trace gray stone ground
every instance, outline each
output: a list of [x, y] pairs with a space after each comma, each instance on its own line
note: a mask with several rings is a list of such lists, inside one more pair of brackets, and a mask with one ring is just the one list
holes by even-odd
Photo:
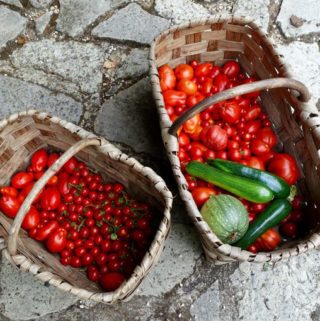
[[[313, 95], [312, 102], [320, 107], [320, 86], [319, 82], [320, 62], [319, 42], [320, 28], [320, 0], [138, 0], [134, 1], [124, 0], [1, 0], [0, 8], [0, 117], [30, 107], [47, 110], [108, 138], [124, 150], [155, 169], [164, 176], [172, 190], [176, 192], [159, 134], [159, 128], [147, 73], [148, 44], [157, 33], [172, 24], [191, 18], [198, 18], [223, 12], [232, 12], [254, 16], [276, 42], [295, 76], [308, 85]], [[82, 302], [51, 287], [46, 287], [29, 275], [16, 270], [2, 259], [0, 275], [0, 321], [16, 320], [59, 321], [99, 321], [140, 320], [144, 321], [185, 320], [214, 321], [268, 321], [272, 320], [309, 321], [320, 321], [320, 271], [318, 251], [312, 251], [288, 262], [271, 265], [232, 264], [216, 267], [205, 261], [197, 236], [185, 213], [180, 200], [177, 196], [173, 213], [173, 228], [159, 263], [144, 281], [135, 297], [130, 302], [111, 306]]]

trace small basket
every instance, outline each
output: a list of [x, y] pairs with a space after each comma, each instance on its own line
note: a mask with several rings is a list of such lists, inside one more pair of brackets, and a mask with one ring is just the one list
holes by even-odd
[[[172, 204], [172, 196], [165, 183], [151, 168], [142, 166], [139, 162], [121, 152], [106, 140], [84, 130], [76, 125], [34, 110], [12, 115], [0, 122], [0, 185], [8, 184], [12, 175], [17, 171], [25, 168], [32, 154], [41, 147], [66, 151], [47, 171], [39, 180], [25, 200], [13, 222], [0, 212], [0, 234], [4, 239], [4, 246], [3, 253], [11, 262], [22, 270], [28, 271], [44, 282], [53, 285], [66, 292], [70, 292], [82, 299], [88, 299], [109, 304], [122, 300], [128, 300], [160, 256], [170, 227], [170, 212]], [[58, 257], [48, 252], [42, 244], [31, 239], [24, 230], [20, 229], [21, 223], [35, 197], [50, 178], [75, 154], [80, 159], [99, 172], [108, 180], [121, 182], [132, 195], [147, 202], [162, 214], [158, 230], [149, 249], [129, 279], [124, 282], [118, 289], [112, 292], [103, 292], [95, 283], [88, 280], [84, 271], [60, 264]]]
[[[320, 182], [319, 156], [320, 138], [320, 119], [316, 106], [311, 106], [304, 103], [309, 100], [309, 94], [304, 85], [290, 78], [288, 71], [270, 41], [257, 25], [250, 18], [227, 16], [196, 21], [191, 21], [171, 28], [161, 33], [152, 43], [150, 55], [150, 74], [153, 90], [159, 114], [162, 134], [163, 139], [179, 189], [180, 195], [186, 206], [188, 213], [198, 230], [207, 259], [219, 264], [235, 261], [264, 262], [282, 260], [319, 246], [320, 242], [319, 226]], [[301, 170], [301, 178], [298, 183], [300, 192], [307, 201], [308, 207], [308, 225], [306, 229], [308, 234], [304, 239], [286, 243], [278, 250], [267, 253], [263, 252], [255, 254], [221, 242], [203, 219], [193, 199], [184, 176], [181, 171], [178, 155], [179, 146], [176, 136], [177, 130], [186, 120], [214, 103], [257, 90], [264, 90], [261, 95], [261, 103], [273, 124], [274, 129], [280, 141], [278, 149], [294, 156]], [[165, 108], [160, 86], [157, 68], [167, 63], [173, 68], [182, 63], [187, 63], [194, 59], [203, 62], [207, 61], [220, 65], [229, 60], [236, 60], [247, 74], [263, 80], [254, 83], [243, 85], [224, 91], [205, 100], [187, 111], [172, 124]], [[295, 96], [297, 90], [301, 97]]]

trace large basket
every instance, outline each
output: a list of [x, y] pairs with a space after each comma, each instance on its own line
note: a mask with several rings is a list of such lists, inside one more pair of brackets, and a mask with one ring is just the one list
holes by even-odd
[[[75, 125], [62, 120], [34, 110], [25, 112], [15, 114], [0, 122], [0, 186], [8, 183], [15, 172], [24, 168], [33, 152], [43, 147], [65, 151], [63, 155], [53, 164], [35, 185], [33, 189], [25, 200], [13, 222], [0, 212], [0, 234], [4, 239], [4, 254], [12, 263], [20, 268], [33, 274], [39, 279], [64, 291], [69, 292], [83, 299], [89, 299], [105, 303], [113, 303], [120, 300], [128, 300], [155, 263], [162, 251], [170, 226], [170, 212], [172, 204], [172, 196], [165, 183], [151, 168], [145, 167], [133, 158], [122, 153], [109, 142], [90, 133]], [[132, 195], [141, 200], [146, 201], [162, 215], [158, 230], [150, 247], [141, 262], [135, 269], [131, 277], [120, 286], [116, 291], [105, 293], [94, 283], [87, 279], [84, 271], [60, 264], [59, 259], [47, 251], [42, 244], [28, 237], [26, 232], [20, 229], [21, 223], [34, 198], [52, 175], [59, 170], [67, 160], [74, 155], [99, 172], [108, 180], [121, 182]]]
[[[269, 40], [256, 24], [250, 18], [229, 16], [227, 17], [211, 18], [185, 23], [162, 32], [154, 41], [151, 46], [150, 59], [150, 75], [159, 115], [163, 139], [179, 189], [180, 194], [186, 206], [187, 210], [199, 233], [207, 259], [214, 261], [218, 264], [239, 260], [241, 261], [258, 262], [277, 261], [294, 256], [320, 245], [319, 227], [320, 179], [319, 161], [320, 121], [316, 107], [305, 104], [309, 97], [308, 90], [300, 83], [291, 79], [285, 66]], [[179, 147], [176, 135], [177, 129], [189, 118], [214, 103], [242, 94], [258, 90], [266, 90], [262, 93], [261, 102], [273, 123], [273, 127], [281, 142], [278, 148], [294, 156], [299, 166], [302, 174], [299, 183], [299, 189], [308, 203], [308, 224], [310, 228], [306, 227], [306, 238], [293, 242], [287, 242], [279, 250], [268, 253], [261, 253], [255, 254], [221, 242], [204, 221], [188, 189], [186, 181], [181, 171], [179, 159], [177, 155]], [[213, 62], [219, 66], [229, 59], [237, 60], [243, 69], [250, 75], [263, 80], [250, 84], [238, 86], [215, 95], [202, 102], [185, 113], [172, 124], [166, 111], [160, 87], [157, 68], [165, 64], [175, 67], [181, 63], [187, 63], [193, 60]], [[296, 91], [300, 92], [300, 97], [296, 97]]]

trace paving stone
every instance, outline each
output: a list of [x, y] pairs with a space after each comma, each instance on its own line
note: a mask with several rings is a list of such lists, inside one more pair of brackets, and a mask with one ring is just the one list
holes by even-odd
[[8, 4], [21, 8], [23, 7], [20, 1], [18, 0], [2, 0], [2, 2]]
[[155, 267], [146, 278], [139, 289], [138, 294], [146, 296], [159, 296], [170, 291], [173, 288], [193, 273], [194, 267], [197, 259], [198, 259], [202, 252], [200, 248], [200, 242], [193, 226], [189, 226], [182, 224], [173, 224], [171, 232], [166, 242], [164, 250], [159, 261]]
[[[74, 304], [79, 299], [71, 294], [66, 294], [52, 286], [46, 287], [45, 285], [28, 273], [19, 271], [18, 269], [14, 267], [3, 257], [0, 267], [0, 275], [1, 289], [0, 298], [1, 314], [11, 320], [27, 320], [33, 318], [37, 318], [47, 314], [65, 309]], [[3, 320], [1, 316], [0, 319]]]
[[36, 31], [38, 35], [41, 35], [43, 33], [47, 26], [50, 21], [52, 14], [52, 12], [50, 11], [48, 11], [41, 16], [35, 20], [36, 27]]
[[320, 65], [320, 54], [318, 45], [316, 43], [312, 44], [309, 44], [301, 42], [293, 42], [287, 45], [278, 45], [278, 50], [284, 57], [285, 62], [288, 67], [294, 78], [306, 84], [312, 95], [310, 103], [315, 105], [320, 97], [320, 85], [319, 81]]
[[145, 152], [153, 155], [157, 157], [162, 157], [163, 149], [163, 145], [160, 138], [160, 131], [155, 104], [152, 97], [150, 79], [144, 78], [127, 89], [118, 94], [104, 103], [98, 116], [95, 123], [95, 131], [110, 140], [120, 142], [131, 146], [137, 152]]
[[129, 0], [100, 0], [94, 1], [94, 6], [91, 1], [85, 0], [60, 0], [60, 12], [59, 17], [57, 21], [57, 30], [67, 34], [73, 37], [82, 35], [87, 26], [94, 22], [95, 20], [106, 12], [119, 6], [127, 2]]
[[57, 42], [53, 40], [42, 40], [35, 42], [30, 42], [14, 52], [11, 59], [15, 67], [31, 67], [61, 76], [65, 79], [71, 81], [80, 86], [80, 89], [85, 92], [92, 93], [97, 92], [102, 81], [102, 67], [105, 56], [104, 50], [100, 47], [89, 43], [80, 43], [72, 41], [64, 42]]
[[122, 65], [117, 69], [116, 74], [116, 78], [126, 78], [139, 77], [144, 74], [147, 73], [149, 67], [148, 62], [148, 58], [149, 50], [133, 49], [130, 53], [125, 59]]
[[266, 33], [268, 29], [269, 19], [269, 13], [268, 8], [269, 4], [269, 0], [257, 0], [253, 1], [243, 0], [236, 0], [236, 1], [233, 8], [233, 13], [237, 15], [241, 15], [251, 17], [255, 19], [255, 21], [259, 23], [259, 24]]
[[[318, 0], [306, 0], [302, 2], [298, 0], [284, 0], [281, 5], [281, 8], [278, 16], [277, 17], [277, 21], [286, 37], [295, 37], [305, 35], [311, 33], [320, 32], [320, 4]], [[302, 20], [302, 25], [296, 28], [289, 19], [294, 15]]]
[[133, 3], [120, 10], [107, 20], [101, 23], [93, 29], [92, 34], [95, 36], [102, 38], [109, 38], [121, 40], [128, 40], [148, 44], [154, 39], [154, 37], [169, 26], [169, 21], [167, 20], [150, 14], [141, 8], [138, 4]]
[[44, 9], [49, 7], [49, 5], [54, 1], [52, 0], [31, 0], [29, 1], [32, 6], [38, 9]]
[[155, 7], [156, 12], [161, 16], [171, 20], [174, 23], [180, 23], [183, 21], [191, 19], [194, 20], [207, 17], [210, 15], [209, 11], [205, 8], [200, 5], [195, 3], [190, 0], [174, 0], [176, 1], [168, 0], [156, 0]]
[[27, 19], [26, 18], [21, 16], [20, 14], [5, 7], [1, 6], [0, 9], [0, 49], [5, 46], [8, 42], [14, 40], [17, 36], [23, 32], [25, 28], [27, 23]]
[[0, 118], [20, 111], [33, 108], [41, 110], [45, 110], [63, 119], [76, 123], [78, 122], [82, 113], [82, 105], [73, 99], [63, 94], [53, 92], [39, 86], [17, 79], [0, 75]]

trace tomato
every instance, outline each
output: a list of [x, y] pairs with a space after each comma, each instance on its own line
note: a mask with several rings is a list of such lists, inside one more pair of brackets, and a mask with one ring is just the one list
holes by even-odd
[[[249, 93], [244, 95], [244, 97], [251, 99], [255, 99], [256, 98], [260, 95], [260, 91], [256, 91], [256, 92]], [[256, 79], [252, 77], [250, 77], [246, 79], [241, 83], [245, 84], [248, 84], [256, 81]]]
[[58, 189], [61, 194], [61, 195], [65, 195], [69, 193], [70, 189], [69, 182], [68, 184], [69, 174], [66, 172], [61, 172], [58, 177]]
[[175, 68], [174, 72], [177, 79], [189, 79], [189, 80], [193, 79], [194, 75], [194, 71], [192, 67], [186, 64], [180, 64]]
[[232, 140], [228, 140], [227, 148], [230, 149], [234, 149], [239, 148], [239, 142], [234, 141]]
[[238, 63], [234, 61], [227, 61], [222, 68], [222, 70], [223, 74], [227, 75], [229, 78], [233, 78], [237, 76], [240, 70], [240, 67]]
[[247, 166], [261, 170], [265, 170], [265, 167], [263, 161], [257, 157], [252, 156], [247, 159]]
[[228, 142], [228, 136], [225, 130], [219, 126], [217, 125], [212, 125], [214, 126], [207, 127], [202, 130], [201, 135], [201, 139], [206, 146], [211, 149], [218, 151], [226, 149]]
[[40, 228], [38, 228], [38, 230], [36, 234], [35, 239], [39, 241], [43, 241], [47, 239], [52, 232], [59, 228], [59, 225], [57, 221], [53, 220], [54, 221], [51, 221], [42, 227]]
[[198, 128], [199, 129], [201, 121], [200, 115], [199, 113], [197, 114], [185, 122], [183, 126], [183, 130], [186, 131], [184, 132], [190, 135], [191, 134], [197, 132]]
[[33, 175], [32, 173], [24, 172], [19, 172], [13, 176], [11, 180], [11, 186], [17, 189], [21, 189], [25, 187], [26, 185], [32, 181], [33, 181]]
[[302, 208], [303, 204], [303, 200], [301, 196], [297, 195], [296, 195], [293, 200], [292, 202], [292, 206], [294, 210], [298, 210]]
[[252, 120], [254, 121], [249, 121], [245, 124], [244, 131], [247, 133], [254, 134], [258, 132], [261, 126], [261, 122], [258, 120]]
[[2, 195], [0, 198], [0, 211], [1, 211], [7, 216], [11, 218], [14, 218], [18, 212], [21, 205], [21, 204], [17, 198], [9, 195]]
[[158, 70], [160, 79], [160, 85], [162, 92], [163, 92], [169, 89], [173, 89], [175, 87], [176, 83], [176, 77], [173, 70], [172, 69], [169, 65], [163, 65], [165, 66], [161, 66]]
[[249, 148], [245, 147], [241, 147], [239, 151], [241, 156], [243, 159], [247, 159], [251, 157], [251, 150]]
[[274, 147], [275, 146], [277, 142], [277, 138], [272, 129], [268, 128], [263, 128], [259, 130], [256, 137], [261, 140], [266, 144], [270, 146], [270, 148]]
[[51, 167], [54, 162], [60, 157], [58, 153], [51, 153], [48, 157], [47, 166], [50, 167]]
[[196, 67], [194, 73], [196, 78], [197, 77], [204, 77], [208, 76], [210, 72], [213, 68], [213, 65], [210, 63], [202, 63], [197, 66]]
[[234, 123], [238, 121], [240, 119], [241, 115], [241, 109], [239, 105], [234, 101], [229, 101], [231, 102], [224, 102], [223, 105], [220, 110], [220, 115], [223, 121], [230, 123]]
[[31, 158], [31, 165], [34, 172], [40, 172], [44, 170], [46, 168], [48, 159], [48, 155], [45, 149], [42, 148], [35, 152]]
[[182, 132], [181, 132], [178, 137], [179, 145], [183, 147], [185, 147], [190, 144], [190, 140], [188, 135], [186, 133]]
[[254, 154], [258, 156], [261, 155], [268, 153], [270, 151], [271, 147], [260, 139], [255, 138], [257, 139], [252, 140], [251, 145], [251, 149], [253, 153]]
[[176, 88], [180, 91], [185, 93], [188, 95], [192, 95], [196, 93], [197, 91], [197, 86], [194, 81], [193, 81], [189, 79], [181, 79], [178, 83]]
[[186, 103], [187, 94], [184, 92], [179, 91], [175, 90], [168, 90], [163, 93], [163, 97], [166, 105], [169, 105], [174, 107], [177, 106], [184, 106]]
[[211, 70], [210, 71], [207, 76], [213, 79], [214, 78], [219, 74], [221, 73], [221, 68], [217, 66], [213, 66]]
[[202, 94], [206, 96], [210, 95], [212, 86], [213, 84], [212, 79], [208, 77], [205, 77], [205, 78], [201, 86], [201, 90], [200, 90]]
[[[32, 189], [34, 185], [34, 182], [30, 182], [22, 189], [18, 197], [19, 201], [22, 203], [25, 199]], [[41, 189], [41, 190], [37, 196], [35, 198], [32, 203], [33, 204], [37, 203], [41, 197], [42, 193], [43, 193], [43, 189]]]
[[239, 161], [241, 158], [241, 154], [238, 148], [232, 148], [228, 150], [228, 159], [229, 159], [233, 161]]
[[255, 243], [258, 245], [259, 249], [266, 251], [271, 251], [277, 248], [281, 241], [281, 238], [279, 234], [275, 229], [272, 228], [268, 230], [257, 239]]
[[211, 195], [216, 195], [217, 193], [217, 191], [211, 188], [207, 187], [197, 187], [193, 189], [192, 194], [194, 200], [199, 209], [200, 208], [201, 208], [204, 203], [208, 200]]
[[247, 250], [253, 253], [258, 253], [258, 249], [259, 250], [257, 245], [254, 243], [248, 247]]
[[294, 184], [297, 182], [299, 175], [299, 170], [296, 163], [295, 159], [291, 156], [287, 154], [283, 153], [279, 153], [274, 156], [269, 162], [267, 167], [270, 172], [275, 174], [282, 178], [290, 185]]
[[58, 181], [58, 176], [54, 175], [48, 180], [47, 185], [52, 186], [57, 185]]
[[200, 102], [206, 97], [201, 94], [202, 93], [197, 92], [193, 95], [191, 95], [187, 97], [186, 102], [186, 106], [190, 108], [194, 106]]
[[295, 238], [297, 235], [297, 225], [295, 223], [291, 222], [287, 222], [283, 224], [281, 224], [279, 229], [281, 234], [286, 237], [293, 238]]
[[69, 159], [62, 168], [67, 172], [71, 174], [73, 173], [78, 165], [78, 162], [75, 157], [73, 157]]
[[104, 290], [109, 291], [113, 291], [117, 289], [125, 280], [125, 278], [123, 275], [123, 274], [116, 272], [111, 272], [113, 273], [108, 273], [102, 274], [100, 278], [99, 283]]
[[266, 207], [266, 204], [264, 203], [252, 203], [250, 209], [252, 211], [255, 213], [259, 213], [263, 212]]
[[242, 96], [238, 96], [241, 98], [237, 99], [236, 99], [238, 104], [243, 110], [247, 109], [250, 105], [250, 100], [249, 98], [245, 98]]
[[13, 187], [9, 186], [2, 186], [4, 187], [0, 187], [0, 194], [5, 195], [11, 196], [13, 197], [17, 197], [18, 193], [17, 189]]
[[229, 79], [226, 75], [222, 74], [218, 74], [214, 79], [214, 80], [213, 84], [218, 87], [218, 92], [220, 92], [226, 89], [227, 84], [229, 83]]
[[264, 154], [259, 156], [259, 157], [266, 165], [276, 154], [277, 153], [271, 150], [270, 151]]
[[100, 276], [100, 274], [97, 267], [93, 265], [89, 265], [91, 266], [88, 266], [87, 271], [87, 275], [88, 279], [94, 282], [97, 282], [99, 280]]
[[36, 228], [40, 222], [40, 217], [39, 213], [34, 206], [31, 206], [29, 211], [26, 215], [24, 219], [23, 218], [22, 227], [26, 230], [28, 230]]
[[61, 199], [61, 197], [59, 191], [54, 187], [50, 187], [44, 191], [41, 197], [41, 205], [44, 210], [48, 210], [51, 211], [57, 209], [58, 205], [59, 206]]
[[258, 118], [261, 112], [261, 109], [259, 105], [254, 105], [246, 109], [245, 112], [244, 117], [246, 121], [252, 121]]

